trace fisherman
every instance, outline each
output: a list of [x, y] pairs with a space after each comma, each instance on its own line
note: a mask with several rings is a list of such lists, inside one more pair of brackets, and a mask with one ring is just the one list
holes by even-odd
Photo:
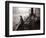
[[24, 22], [22, 16], [20, 16], [20, 22], [21, 22], [18, 28], [18, 30], [24, 30], [24, 25], [23, 27]]

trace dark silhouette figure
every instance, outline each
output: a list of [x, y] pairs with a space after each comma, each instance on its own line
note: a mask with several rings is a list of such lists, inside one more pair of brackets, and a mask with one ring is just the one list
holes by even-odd
[[33, 8], [31, 8], [31, 12], [30, 16], [29, 16], [31, 21], [30, 22], [30, 26], [31, 28], [29, 29], [33, 29], [35, 25], [35, 21], [34, 17], [35, 19], [35, 14], [33, 12]]
[[[30, 23], [32, 27], [32, 30], [39, 29], [40, 29], [40, 18], [36, 16], [33, 12], [33, 8], [31, 8], [31, 11], [30, 18], [31, 16], [30, 21], [31, 19]], [[37, 18], [37, 21], [35, 21], [35, 18]], [[32, 20], [32, 18], [33, 18], [33, 19]]]
[[23, 27], [24, 22], [22, 16], [20, 16], [20, 20], [21, 24], [19, 26], [17, 30], [24, 30], [24, 25]]
[[[29, 26], [29, 29], [34, 30], [36, 29], [40, 29], [40, 17], [37, 17], [33, 12], [33, 8], [31, 8], [31, 13], [28, 19], [31, 20], [28, 22], [30, 22], [28, 26]], [[37, 21], [34, 19], [37, 18]]]

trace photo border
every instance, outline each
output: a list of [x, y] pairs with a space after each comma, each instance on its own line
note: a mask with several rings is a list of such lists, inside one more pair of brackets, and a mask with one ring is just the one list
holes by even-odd
[[[5, 36], [7, 37], [11, 37], [22, 36], [28, 36], [32, 35], [30, 36], [35, 35], [44, 35], [45, 33], [45, 3], [41, 3], [31, 2], [26, 2], [14, 1], [5, 1]], [[34, 4], [39, 5], [43, 5], [43, 33], [32, 34], [28, 34], [16, 35], [9, 35], [9, 4], [11, 3], [15, 3], [26, 4]]]

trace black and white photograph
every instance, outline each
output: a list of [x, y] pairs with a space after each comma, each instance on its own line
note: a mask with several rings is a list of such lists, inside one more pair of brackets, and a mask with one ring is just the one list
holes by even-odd
[[13, 7], [13, 31], [22, 30], [40, 30], [40, 8], [34, 8], [28, 7], [30, 8], [23, 7], [25, 8], [21, 7]]
[[6, 18], [5, 23], [5, 36], [8, 37], [21, 36], [34, 35], [44, 35], [45, 33], [45, 4], [44, 3], [40, 3], [30, 2], [24, 2], [10, 1], [6, 1], [5, 4], [5, 20]]

